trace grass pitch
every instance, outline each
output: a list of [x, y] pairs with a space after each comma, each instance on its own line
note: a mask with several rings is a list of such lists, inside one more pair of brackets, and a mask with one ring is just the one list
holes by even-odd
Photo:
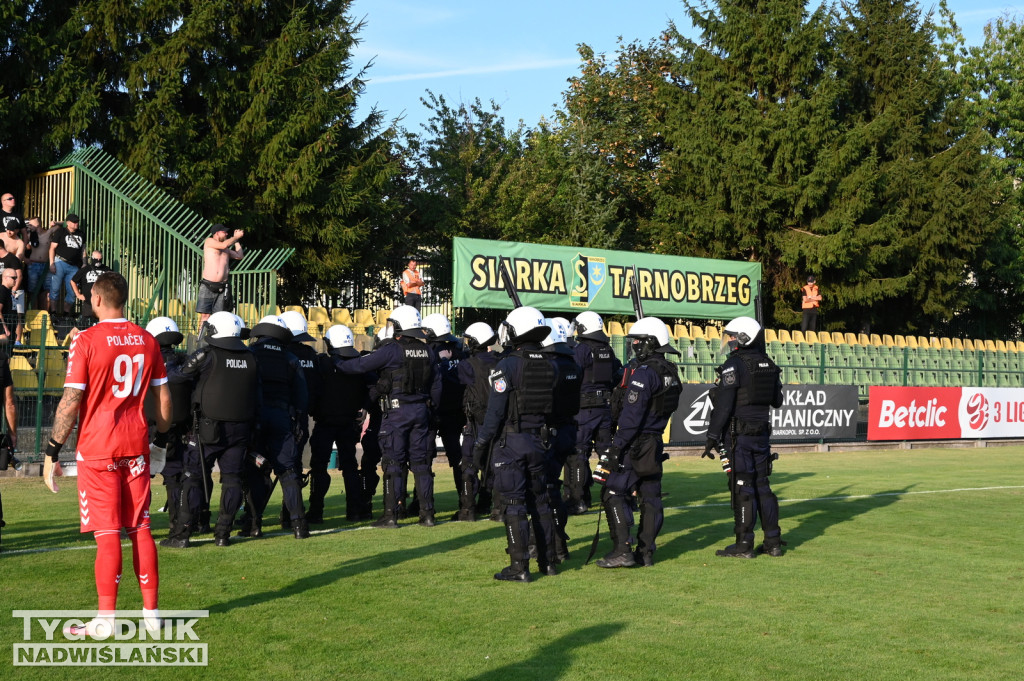
[[[408, 521], [399, 531], [376, 530], [345, 522], [341, 478], [336, 475], [328, 501], [328, 521], [311, 540], [297, 541], [269, 525], [269, 537], [217, 549], [208, 535], [189, 551], [160, 550], [161, 609], [207, 609], [211, 615], [195, 631], [209, 647], [208, 668], [13, 668], [12, 648], [22, 640], [21, 623], [9, 614], [14, 609], [87, 609], [95, 607], [92, 535], [79, 535], [73, 479], [58, 496], [46, 492], [40, 480], [0, 480], [7, 520], [0, 557], [0, 679], [352, 679], [496, 681], [547, 679], [1018, 679], [1024, 658], [1024, 474], [1022, 446], [984, 449], [792, 454], [777, 463], [772, 483], [779, 497], [786, 556], [753, 560], [715, 558], [714, 550], [731, 542], [732, 523], [724, 477], [717, 462], [683, 457], [666, 462], [666, 517], [654, 568], [606, 570], [584, 565], [598, 514], [569, 519], [572, 557], [557, 577], [536, 577], [532, 584], [499, 583], [491, 575], [506, 563], [503, 527], [493, 522], [444, 523], [428, 530]], [[458, 504], [448, 468], [438, 466], [438, 519], [448, 518]], [[142, 607], [127, 547], [119, 608]], [[166, 536], [166, 515], [153, 513], [156, 539]], [[154, 510], [164, 504], [163, 487], [154, 484]], [[611, 547], [604, 526], [599, 556]], [[279, 493], [267, 510], [272, 518], [280, 505]]]

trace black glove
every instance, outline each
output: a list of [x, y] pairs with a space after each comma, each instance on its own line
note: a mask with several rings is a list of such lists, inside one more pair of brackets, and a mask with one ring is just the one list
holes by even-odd
[[209, 342], [215, 332], [213, 325], [208, 322], [203, 322], [197, 342], [197, 349], [205, 349], [209, 344]]
[[715, 459], [714, 451], [721, 451], [721, 446], [718, 440], [709, 437], [706, 442], [705, 449], [700, 458], [706, 458]]
[[490, 444], [486, 442], [478, 442], [473, 443], [472, 455], [474, 464], [478, 470], [482, 469], [485, 464], [490, 446]]
[[205, 347], [200, 347], [182, 363], [180, 370], [183, 375], [190, 376], [199, 372], [203, 365], [207, 357], [208, 351]]
[[153, 445], [157, 447], [166, 449], [169, 441], [169, 432], [161, 432], [157, 431], [154, 435], [153, 440]]
[[600, 451], [597, 465], [592, 474], [593, 479], [601, 484], [605, 484], [610, 475], [619, 471], [621, 463], [621, 453], [618, 447], [612, 445]]

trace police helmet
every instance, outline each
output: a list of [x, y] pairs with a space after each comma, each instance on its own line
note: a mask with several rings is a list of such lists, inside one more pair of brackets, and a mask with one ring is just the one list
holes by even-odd
[[438, 313], [433, 313], [422, 319], [421, 326], [426, 330], [428, 340], [437, 341], [455, 342], [456, 338], [451, 332], [451, 325], [448, 319], [444, 314]]
[[425, 339], [428, 333], [422, 328], [421, 318], [419, 312], [415, 307], [408, 305], [400, 305], [393, 310], [387, 320], [388, 330], [387, 337], [407, 336], [412, 338]]
[[354, 347], [354, 336], [351, 330], [347, 326], [341, 325], [334, 325], [327, 330], [324, 336], [330, 354], [335, 354], [344, 357], [355, 357], [359, 356], [359, 352]]
[[541, 341], [541, 347], [550, 347], [557, 343], [565, 343], [567, 337], [564, 329], [553, 320], [554, 319], [546, 318], [542, 321], [549, 330], [548, 336]]
[[285, 321], [280, 316], [274, 315], [267, 315], [262, 318], [253, 328], [250, 335], [255, 338], [262, 337], [268, 337], [281, 342], [287, 342], [292, 340], [293, 336]]
[[308, 332], [308, 327], [306, 318], [300, 312], [293, 310], [289, 310], [279, 315], [281, 319], [292, 334], [291, 340], [298, 342], [314, 341], [315, 340]]
[[762, 330], [761, 325], [753, 318], [746, 316], [741, 316], [734, 319], [727, 324], [724, 329], [725, 336], [730, 336], [736, 340], [727, 340], [723, 338], [731, 349], [735, 349], [740, 346], [751, 346], [755, 341]]
[[579, 337], [600, 340], [607, 340], [603, 327], [603, 321], [601, 317], [598, 313], [589, 310], [580, 313], [573, 321], [571, 329], [572, 333]]
[[228, 350], [244, 350], [245, 346], [241, 338], [242, 330], [244, 325], [240, 317], [226, 311], [219, 311], [212, 314], [206, 321], [209, 345]]
[[499, 332], [499, 340], [503, 345], [533, 342], [540, 342], [550, 334], [550, 328], [544, 325], [544, 316], [534, 307], [525, 306], [513, 309], [502, 323]]
[[146, 327], [146, 331], [153, 335], [161, 346], [174, 346], [180, 344], [184, 338], [174, 320], [168, 317], [157, 317], [150, 320]]
[[479, 349], [485, 349], [497, 341], [497, 335], [491, 327], [486, 322], [476, 322], [467, 327], [464, 333], [465, 343], [470, 352]]
[[635, 356], [642, 359], [656, 352], [664, 354], [672, 353], [681, 354], [671, 344], [667, 325], [656, 317], [644, 317], [633, 324], [627, 336], [633, 339], [632, 344]]

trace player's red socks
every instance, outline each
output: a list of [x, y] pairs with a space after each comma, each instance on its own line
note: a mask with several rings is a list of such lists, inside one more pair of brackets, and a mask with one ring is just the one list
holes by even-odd
[[107, 530], [94, 532], [97, 549], [95, 564], [95, 578], [98, 597], [98, 608], [100, 612], [114, 611], [116, 607], [118, 588], [122, 570], [122, 553], [120, 543], [120, 532], [115, 530]]
[[149, 524], [148, 521], [136, 528], [128, 528], [127, 533], [132, 543], [134, 569], [139, 582], [143, 603], [143, 608], [147, 610], [155, 610], [158, 606], [158, 588], [159, 584], [158, 569], [158, 561], [155, 541], [152, 536]]

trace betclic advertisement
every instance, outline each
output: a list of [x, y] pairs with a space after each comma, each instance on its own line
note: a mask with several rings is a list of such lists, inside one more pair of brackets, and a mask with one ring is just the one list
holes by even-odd
[[1024, 437], [1024, 388], [947, 387], [887, 387], [871, 386], [869, 394], [868, 440], [892, 440], [1014, 438]]

